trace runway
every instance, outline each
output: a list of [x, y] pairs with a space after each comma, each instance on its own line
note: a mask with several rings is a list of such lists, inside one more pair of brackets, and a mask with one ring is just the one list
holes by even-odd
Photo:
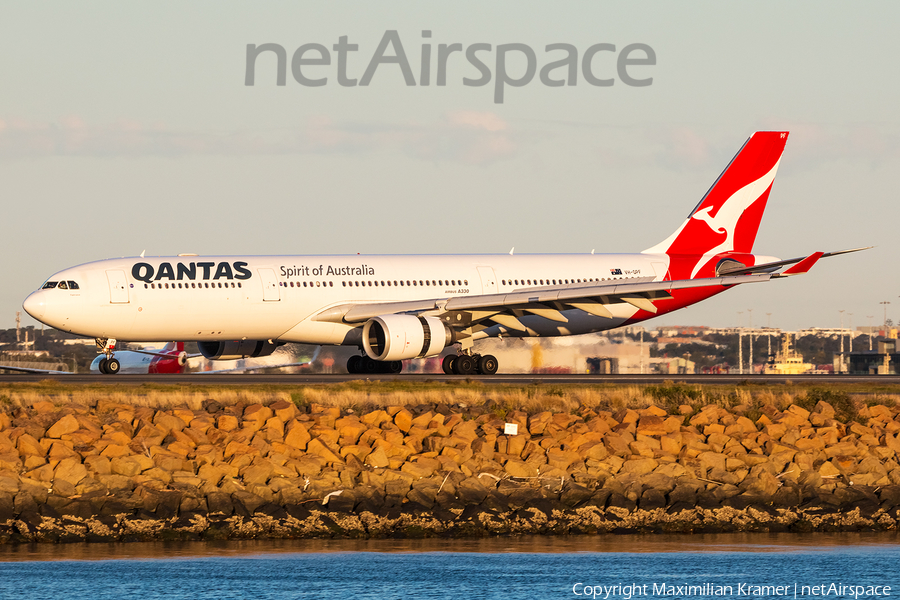
[[507, 385], [516, 386], [542, 384], [549, 385], [580, 385], [623, 384], [636, 385], [661, 384], [667, 381], [673, 381], [703, 385], [801, 384], [810, 385], [861, 384], [900, 385], [900, 375], [803, 375], [785, 376], [763, 375], [655, 375], [625, 374], [621, 375], [551, 374], [510, 374], [459, 376], [439, 374], [363, 375], [333, 374], [221, 374], [205, 375], [201, 373], [168, 375], [162, 374], [147, 375], [49, 374], [0, 374], [0, 383], [31, 383], [48, 380], [71, 385], [138, 385], [151, 384], [174, 385], [225, 385], [246, 386], [269, 385], [324, 385], [344, 383], [352, 381], [421, 383], [467, 383], [476, 382], [487, 385]]

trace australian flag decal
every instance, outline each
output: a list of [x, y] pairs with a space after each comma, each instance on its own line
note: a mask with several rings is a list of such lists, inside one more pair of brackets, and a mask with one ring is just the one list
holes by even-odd
[[610, 269], [611, 275], [621, 275], [623, 274], [621, 269]]

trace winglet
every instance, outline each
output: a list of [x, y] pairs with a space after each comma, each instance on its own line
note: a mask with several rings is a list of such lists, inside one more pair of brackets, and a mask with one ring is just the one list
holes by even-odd
[[823, 252], [815, 252], [782, 273], [779, 276], [788, 276], [807, 273], [812, 267], [824, 254]]

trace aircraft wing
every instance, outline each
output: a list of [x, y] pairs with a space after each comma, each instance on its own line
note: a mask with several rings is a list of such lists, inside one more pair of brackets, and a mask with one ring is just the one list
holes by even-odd
[[73, 372], [65, 371], [30, 368], [12, 366], [4, 365], [0, 364], [0, 370], [5, 370], [14, 371], [37, 374], [73, 374]]
[[[612, 317], [606, 305], [624, 302], [652, 313], [658, 312], [654, 302], [671, 298], [670, 290], [715, 286], [729, 286], [754, 282], [768, 281], [776, 275], [770, 273], [756, 274], [676, 281], [651, 281], [647, 278], [628, 282], [611, 282], [600, 284], [596, 282], [532, 288], [501, 294], [491, 294], [418, 301], [362, 304], [347, 304], [333, 307], [315, 316], [314, 320], [335, 322], [360, 323], [377, 316], [396, 313], [427, 313], [438, 314], [458, 312], [492, 313], [496, 316], [505, 311], [519, 310], [562, 322], [568, 321], [559, 311], [571, 308], [576, 308], [597, 316]], [[480, 318], [488, 318], [490, 314], [483, 314]]]
[[[434, 316], [452, 314], [461, 315], [460, 326], [487, 319], [514, 330], [526, 331], [518, 317], [528, 313], [563, 323], [568, 321], [561, 311], [575, 308], [596, 316], [613, 318], [607, 306], [625, 302], [639, 309], [652, 313], [659, 312], [656, 303], [671, 298], [671, 291], [684, 289], [715, 286], [731, 286], [762, 281], [804, 273], [820, 258], [851, 251], [827, 253], [816, 252], [806, 257], [758, 266], [763, 272], [747, 272], [746, 268], [737, 273], [710, 278], [664, 281], [653, 281], [649, 278], [620, 281], [578, 283], [559, 286], [534, 287], [501, 294], [489, 294], [417, 301], [338, 305], [313, 316], [313, 320], [343, 323], [362, 323], [372, 318], [387, 314], [406, 313]], [[787, 265], [795, 265], [781, 273], [774, 272]]]

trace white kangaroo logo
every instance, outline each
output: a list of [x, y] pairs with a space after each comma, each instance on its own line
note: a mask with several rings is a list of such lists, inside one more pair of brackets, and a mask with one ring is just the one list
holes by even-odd
[[714, 233], [720, 234], [725, 233], [726, 237], [722, 243], [706, 252], [698, 261], [691, 274], [691, 278], [694, 278], [701, 267], [710, 256], [733, 250], [735, 228], [741, 216], [765, 191], [773, 183], [780, 160], [780, 158], [768, 173], [739, 189], [722, 204], [714, 217], [709, 214], [715, 207], [707, 207], [697, 211], [690, 218], [704, 221]]

